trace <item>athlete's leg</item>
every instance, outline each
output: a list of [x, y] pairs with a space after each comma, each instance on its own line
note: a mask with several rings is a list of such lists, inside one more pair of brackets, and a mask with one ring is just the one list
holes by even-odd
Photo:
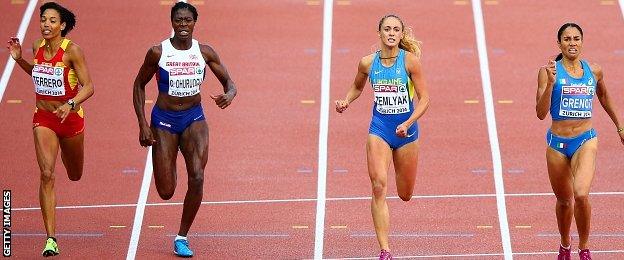
[[166, 130], [160, 129], [152, 126], [152, 131], [154, 135], [156, 143], [152, 145], [152, 156], [155, 184], [156, 188], [160, 197], [165, 200], [171, 199], [175, 191], [177, 182], [176, 169], [176, 160], [178, 152], [178, 144], [179, 136]]
[[573, 188], [573, 178], [571, 173], [569, 160], [561, 153], [549, 147], [547, 147], [546, 155], [549, 179], [550, 179], [550, 183], [557, 200], [556, 205], [556, 215], [559, 232], [561, 236], [561, 245], [566, 247], [570, 246], [570, 230], [573, 214], [574, 201]]
[[588, 243], [590, 231], [591, 207], [588, 197], [595, 171], [597, 149], [598, 143], [597, 138], [593, 138], [584, 143], [576, 152], [571, 159], [571, 166], [572, 174], [574, 177], [573, 185], [575, 205], [574, 208], [574, 214], [579, 237], [579, 249], [586, 249], [589, 247]]
[[389, 213], [386, 200], [387, 190], [387, 174], [390, 161], [392, 157], [392, 151], [388, 144], [378, 136], [369, 134], [367, 142], [367, 157], [368, 171], [372, 186], [372, 198], [371, 209], [373, 220], [378, 242], [381, 248], [385, 250], [389, 250], [388, 234], [389, 232]]
[[418, 159], [418, 153], [419, 149], [418, 140], [407, 144], [393, 151], [393, 159], [396, 176], [396, 184], [399, 197], [404, 201], [409, 201], [412, 196], [415, 184], [416, 178]]
[[203, 196], [203, 191], [204, 169], [206, 165], [208, 157], [208, 135], [209, 133], [207, 124], [205, 120], [201, 120], [192, 123], [181, 135], [180, 144], [181, 151], [184, 157], [188, 174], [188, 189], [185, 196], [182, 217], [178, 235], [182, 236], [186, 236], [200, 207]]
[[76, 181], [80, 180], [83, 172], [84, 158], [84, 133], [81, 133], [75, 136], [67, 138], [62, 138], [59, 140], [60, 144], [62, 161], [66, 169], [69, 180]]
[[40, 176], [39, 199], [42, 214], [46, 231], [48, 237], [55, 237], [55, 208], [56, 204], [54, 188], [55, 178], [54, 172], [56, 159], [58, 154], [59, 146], [59, 141], [54, 131], [45, 127], [35, 127], [33, 130], [37, 161], [40, 169]]

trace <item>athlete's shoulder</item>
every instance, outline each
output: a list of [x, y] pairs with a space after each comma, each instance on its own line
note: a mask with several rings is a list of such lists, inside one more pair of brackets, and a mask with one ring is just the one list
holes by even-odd
[[591, 70], [593, 75], [598, 79], [595, 80], [599, 80], [602, 79], [603, 74], [603, 70], [601, 66], [596, 63], [587, 61], [584, 61], [587, 63]]
[[372, 53], [367, 55], [363, 57], [362, 57], [359, 63], [360, 65], [364, 65], [368, 67], [370, 67], [371, 66], [376, 55], [376, 53]]

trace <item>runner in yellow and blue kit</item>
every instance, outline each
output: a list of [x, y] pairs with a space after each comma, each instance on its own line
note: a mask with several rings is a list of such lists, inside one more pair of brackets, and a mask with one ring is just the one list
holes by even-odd
[[[367, 143], [367, 162], [372, 191], [371, 211], [377, 238], [381, 251], [378, 259], [392, 259], [389, 246], [389, 210], [386, 202], [388, 166], [393, 161], [396, 177], [397, 194], [404, 201], [409, 201], [412, 196], [415, 184], [418, 158], [418, 126], [417, 121], [427, 110], [429, 103], [429, 97], [420, 62], [420, 42], [414, 39], [409, 28], [404, 27], [402, 20], [396, 15], [391, 14], [383, 17], [379, 20], [378, 31], [381, 44], [379, 51], [363, 57], [360, 61], [355, 79], [345, 99], [336, 101], [336, 111], [342, 113], [348, 108], [349, 104], [359, 97], [369, 77], [375, 96], [372, 119], [370, 125]], [[414, 103], [413, 98], [418, 97], [418, 102]]]
[[408, 143], [418, 140], [418, 125], [416, 121], [409, 127], [407, 137], [401, 137], [397, 136], [396, 131], [397, 127], [402, 123], [408, 120], [414, 110], [413, 98], [414, 94], [414, 87], [405, 68], [405, 50], [399, 49], [396, 61], [391, 67], [387, 67], [381, 64], [380, 53], [379, 51], [374, 54], [373, 62], [369, 72], [370, 81], [374, 92], [375, 99], [372, 114], [373, 114], [369, 130], [370, 134], [376, 135], [383, 139], [389, 145], [392, 150], [397, 149]]

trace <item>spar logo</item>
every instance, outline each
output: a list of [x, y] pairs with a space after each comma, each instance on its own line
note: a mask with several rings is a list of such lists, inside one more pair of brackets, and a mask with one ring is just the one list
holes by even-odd
[[51, 75], [55, 75], [55, 69], [52, 67], [35, 65], [33, 68], [33, 73], [37, 73]]
[[562, 94], [569, 95], [593, 95], [595, 91], [593, 86], [563, 86], [562, 89]]
[[404, 86], [388, 85], [375, 85], [373, 86], [374, 92], [406, 92], [407, 90], [408, 89]]
[[[187, 67], [189, 68], [171, 68], [169, 72], [169, 75], [172, 76], [191, 75], [195, 75], [196, 73], [196, 69], [191, 67]], [[201, 70], [202, 69], [198, 70], [201, 71]]]

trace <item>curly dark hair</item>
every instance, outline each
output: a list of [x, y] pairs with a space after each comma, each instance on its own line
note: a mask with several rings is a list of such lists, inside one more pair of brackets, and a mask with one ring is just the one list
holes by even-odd
[[45, 10], [50, 9], [56, 10], [60, 15], [60, 21], [61, 23], [65, 23], [65, 27], [61, 32], [61, 36], [65, 36], [66, 35], [75, 27], [76, 23], [76, 18], [75, 14], [66, 8], [54, 2], [47, 2], [40, 7], [40, 16], [42, 16], [45, 11]]

